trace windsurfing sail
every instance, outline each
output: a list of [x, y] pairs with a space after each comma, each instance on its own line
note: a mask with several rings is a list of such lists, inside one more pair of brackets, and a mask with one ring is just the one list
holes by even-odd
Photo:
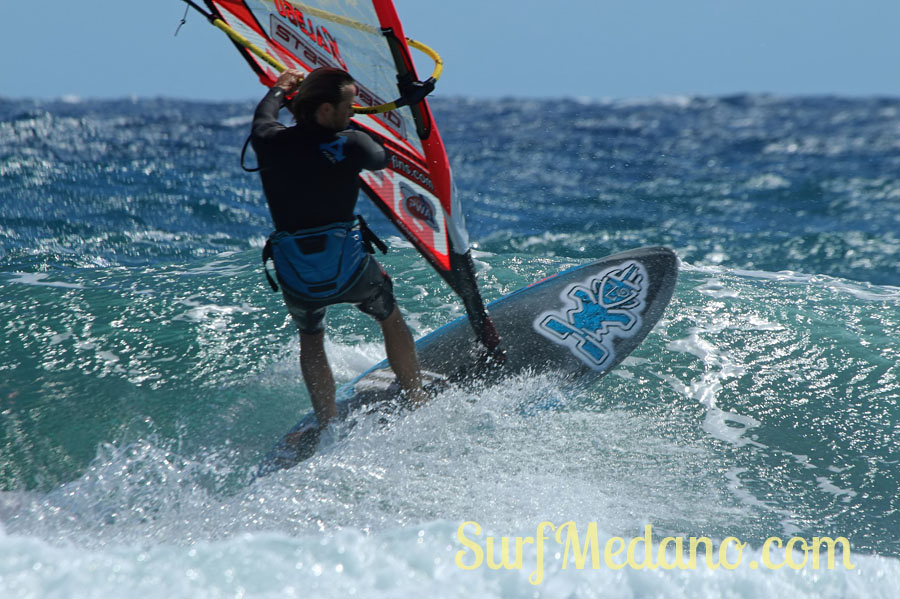
[[[434, 82], [420, 83], [410, 53], [408, 41], [391, 0], [203, 0], [211, 13], [206, 13], [190, 0], [185, 0], [230, 35], [235, 45], [267, 88], [273, 84], [282, 65], [306, 73], [323, 66], [337, 67], [348, 71], [358, 83], [360, 108], [353, 122], [380, 141], [391, 156], [386, 170], [361, 173], [362, 189], [462, 299], [478, 340], [491, 352], [498, 352], [499, 338], [478, 291], [464, 218], [452, 179], [448, 157], [425, 96]], [[367, 114], [365, 108], [380, 107], [399, 97], [403, 106], [390, 111]]]

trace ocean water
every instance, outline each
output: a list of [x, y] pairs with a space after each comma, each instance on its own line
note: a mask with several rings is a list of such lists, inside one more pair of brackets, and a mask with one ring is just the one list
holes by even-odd
[[[635, 246], [666, 245], [678, 251], [683, 271], [664, 320], [624, 364], [589, 387], [573, 391], [553, 373], [537, 371], [473, 393], [450, 389], [425, 407], [384, 427], [366, 419], [326, 440], [319, 455], [297, 468], [251, 483], [257, 460], [310, 406], [297, 366], [298, 343], [278, 295], [271, 293], [260, 271], [260, 250], [270, 225], [257, 178], [238, 167], [253, 103], [202, 103], [160, 99], [65, 101], [0, 100], [0, 598], [422, 597], [894, 597], [900, 580], [900, 98], [733, 96], [604, 101], [435, 98], [434, 104], [466, 213], [483, 293], [489, 301], [560, 270]], [[393, 249], [383, 258], [414, 334], [424, 335], [464, 313], [458, 301], [366, 200], [359, 209]], [[553, 536], [570, 521], [585, 543], [593, 526], [601, 551], [612, 538], [680, 538], [704, 537], [730, 548], [722, 560], [666, 569], [633, 558], [581, 562]], [[384, 357], [377, 327], [351, 307], [330, 310], [327, 346], [338, 380], [345, 383]], [[768, 538], [845, 538], [851, 550], [830, 568], [766, 543]], [[551, 523], [542, 555], [535, 542], [521, 544], [520, 562], [501, 559], [501, 538], [538, 539], [542, 522]], [[671, 544], [660, 553], [671, 564], [677, 556]]]

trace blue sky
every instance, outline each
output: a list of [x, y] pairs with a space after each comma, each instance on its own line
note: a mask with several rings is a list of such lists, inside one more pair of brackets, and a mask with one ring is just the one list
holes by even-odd
[[[431, 45], [445, 58], [445, 71], [437, 92], [447, 96], [631, 98], [688, 94], [715, 95], [739, 93], [870, 95], [900, 96], [900, 0], [394, 0], [408, 35]], [[193, 13], [177, 37], [172, 36], [183, 14], [184, 4], [177, 0], [43, 0], [39, 2], [0, 0], [0, 96], [46, 98], [74, 95], [89, 98], [137, 96], [206, 99], [256, 99], [260, 94], [260, 85], [222, 33]], [[431, 64], [425, 59], [417, 60], [421, 71], [430, 72]]]

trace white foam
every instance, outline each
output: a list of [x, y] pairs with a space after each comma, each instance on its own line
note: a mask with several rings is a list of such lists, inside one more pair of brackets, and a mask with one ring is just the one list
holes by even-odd
[[[561, 393], [558, 380], [550, 375], [531, 375], [474, 394], [453, 388], [422, 408], [383, 427], [376, 416], [361, 417], [353, 431], [337, 430], [326, 448], [312, 460], [232, 493], [213, 493], [206, 482], [229, 471], [231, 458], [211, 454], [194, 460], [159, 446], [152, 438], [122, 447], [104, 446], [84, 476], [50, 493], [0, 494], [0, 564], [0, 596], [31, 597], [345, 597], [600, 596], [771, 597], [787, 593], [794, 597], [889, 597], [900, 581], [899, 560], [852, 554], [856, 570], [768, 570], [745, 565], [732, 572], [698, 566], [692, 570], [611, 570], [601, 561], [599, 569], [564, 562], [558, 545], [546, 553], [542, 584], [532, 585], [537, 563], [533, 546], [525, 550], [522, 568], [461, 570], [455, 560], [463, 548], [456, 533], [462, 521], [479, 521], [486, 536], [533, 536], [539, 523], [575, 521], [583, 531], [591, 521], [597, 525], [601, 547], [610, 536], [637, 537], [650, 522], [658, 535], [700, 535], [703, 530], [683, 530], [692, 525], [738, 531], [760, 510], [774, 511], [742, 486], [740, 469], [729, 470], [730, 495], [720, 488], [720, 468], [707, 446], [675, 441], [655, 417], [614, 410], [600, 412], [566, 409], [577, 397]], [[358, 346], [327, 345], [335, 361], [359, 359]], [[760, 547], [743, 547], [743, 564], [762, 560]], [[731, 495], [745, 496], [742, 507], [733, 506]], [[776, 512], [790, 532], [790, 514]]]
[[857, 495], [857, 493], [850, 489], [844, 489], [837, 487], [828, 477], [817, 477], [816, 480], [820, 489], [837, 497], [845, 502], [849, 502], [849, 500]]
[[204, 301], [200, 295], [193, 295], [176, 302], [190, 308], [186, 311], [173, 317], [173, 320], [182, 320], [207, 324], [215, 328], [224, 328], [227, 324], [227, 317], [236, 314], [245, 314], [259, 311], [263, 309], [245, 303], [240, 305], [222, 305], [210, 302]]
[[226, 118], [221, 120], [222, 126], [228, 127], [241, 128], [251, 124], [252, 120], [252, 115], [248, 114], [249, 115], [243, 115]]
[[893, 302], [900, 301], [900, 287], [885, 285], [876, 285], [869, 283], [852, 281], [824, 275], [799, 273], [787, 270], [777, 272], [729, 268], [716, 265], [694, 264], [683, 263], [681, 269], [686, 272], [700, 272], [719, 276], [728, 275], [753, 279], [777, 281], [783, 283], [793, 283], [812, 286], [830, 290], [839, 293], [851, 295], [860, 300], [878, 302]]
[[789, 180], [780, 175], [772, 173], [765, 173], [752, 177], [747, 183], [747, 187], [763, 190], [775, 190], [788, 188], [792, 185]]
[[71, 289], [84, 289], [84, 285], [54, 281], [48, 281], [49, 274], [43, 273], [27, 273], [17, 272], [12, 274], [12, 278], [7, 279], [9, 283], [52, 287]]
[[700, 292], [711, 297], [720, 299], [723, 298], [735, 298], [739, 297], [739, 292], [735, 290], [728, 288], [718, 279], [713, 278], [706, 281], [695, 289]]
[[[277, 531], [258, 531], [212, 542], [201, 541], [180, 545], [149, 542], [138, 545], [92, 549], [51, 544], [34, 538], [0, 534], [0, 558], [4, 565], [4, 576], [0, 578], [0, 597], [37, 598], [138, 597], [145, 599], [187, 597], [207, 599], [234, 598], [364, 597], [371, 599], [434, 597], [445, 599], [480, 597], [563, 597], [596, 598], [667, 597], [701, 599], [732, 597], [768, 599], [789, 596], [795, 599], [893, 598], [900, 578], [900, 561], [892, 558], [851, 554], [852, 571], [845, 568], [839, 551], [834, 569], [828, 569], [824, 558], [819, 569], [764, 568], [762, 549], [745, 545], [740, 552], [740, 566], [731, 571], [706, 567], [702, 553], [694, 569], [609, 569], [601, 558], [596, 569], [589, 558], [580, 569], [570, 553], [567, 562], [551, 531], [540, 567], [534, 547], [526, 545], [519, 568], [489, 568], [485, 562], [475, 570], [463, 570], [456, 564], [472, 564], [471, 551], [459, 544], [458, 521], [437, 521], [372, 533], [353, 528], [296, 536]], [[484, 529], [480, 537], [468, 536], [484, 546], [486, 536], [534, 536], [537, 524], [527, 529]], [[775, 550], [768, 554], [769, 563], [784, 563], [784, 552]], [[600, 528], [598, 532], [600, 548], [615, 534]], [[732, 546], [727, 558], [737, 564], [738, 551]], [[665, 556], [666, 562], [675, 563], [671, 549]], [[804, 556], [794, 553], [795, 563], [802, 563]]]

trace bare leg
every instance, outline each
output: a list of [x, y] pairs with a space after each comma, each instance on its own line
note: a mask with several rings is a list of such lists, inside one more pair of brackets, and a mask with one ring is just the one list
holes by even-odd
[[414, 340], [397, 306], [385, 320], [380, 322], [384, 338], [387, 358], [391, 368], [408, 398], [415, 404], [425, 403], [425, 396], [422, 386], [422, 380]]
[[328, 362], [324, 347], [324, 332], [313, 334], [300, 333], [300, 363], [302, 372], [320, 428], [324, 428], [333, 417], [337, 415], [335, 400], [335, 385], [332, 372]]

